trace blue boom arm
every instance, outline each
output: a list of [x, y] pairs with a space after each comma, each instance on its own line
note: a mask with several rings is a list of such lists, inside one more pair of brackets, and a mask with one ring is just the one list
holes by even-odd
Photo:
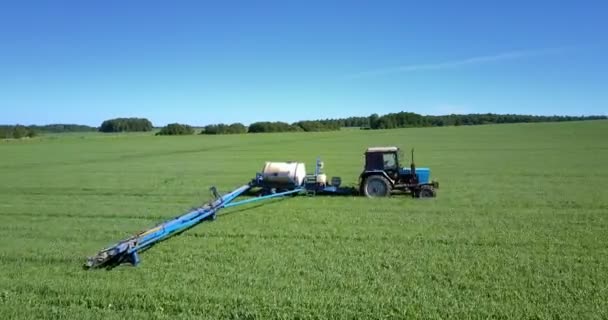
[[218, 196], [214, 188], [212, 188], [216, 194], [216, 199], [198, 208], [179, 216], [161, 223], [152, 228], [139, 233], [102, 250], [94, 256], [88, 258], [84, 266], [85, 269], [99, 268], [104, 267], [111, 268], [123, 263], [129, 263], [136, 266], [139, 262], [138, 252], [143, 251], [160, 242], [174, 235], [182, 232], [208, 219], [215, 219], [216, 213], [223, 208], [227, 208], [259, 201], [288, 195], [298, 193], [304, 189], [298, 188], [291, 190], [243, 200], [236, 202], [232, 201], [249, 190], [255, 185], [251, 183], [242, 186], [222, 196]]

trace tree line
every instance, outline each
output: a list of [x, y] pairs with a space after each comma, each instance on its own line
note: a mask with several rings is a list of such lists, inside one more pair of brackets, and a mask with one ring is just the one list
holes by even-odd
[[[204, 133], [216, 134], [223, 133], [235, 133], [288, 132], [301, 131], [305, 132], [334, 131], [344, 127], [358, 127], [362, 129], [385, 129], [419, 127], [451, 126], [470, 125], [514, 123], [547, 122], [577, 121], [607, 119], [607, 116], [543, 116], [508, 114], [456, 114], [435, 116], [431, 115], [422, 115], [411, 112], [399, 112], [382, 115], [374, 114], [367, 117], [354, 117], [295, 122], [291, 124], [283, 122], [254, 122], [246, 129], [242, 127], [239, 131], [233, 132], [218, 130], [212, 130]], [[227, 127], [225, 125], [211, 125], [206, 127], [215, 128]]]
[[5, 139], [18, 139], [26, 137], [34, 137], [46, 133], [59, 133], [96, 131], [97, 128], [85, 125], [71, 124], [51, 124], [47, 125], [32, 125], [28, 126], [20, 125], [0, 125], [0, 138]]
[[234, 123], [229, 125], [225, 124], [217, 124], [205, 126], [200, 134], [234, 134], [253, 133], [276, 132], [306, 132], [325, 131], [340, 130], [340, 124], [336, 122], [321, 120], [317, 121], [300, 121], [290, 124], [285, 122], [277, 121], [272, 122], [268, 121], [256, 122], [252, 123], [248, 127], [240, 123]]
[[517, 123], [550, 122], [577, 121], [606, 119], [606, 116], [542, 116], [528, 115], [506, 114], [494, 114], [490, 113], [484, 114], [457, 114], [434, 116], [425, 116], [409, 112], [401, 112], [397, 113], [391, 113], [381, 116], [374, 114], [369, 117], [368, 129], [390, 129], [395, 128], [418, 127], [450, 126], [471, 125]]
[[221, 134], [240, 134], [248, 132], [248, 128], [241, 123], [235, 123], [231, 124], [214, 124], [205, 126], [202, 130], [200, 134], [208, 134], [212, 135]]
[[28, 126], [18, 125], [0, 125], [0, 138], [5, 139], [19, 139], [27, 137], [34, 137], [39, 134], [35, 130]]
[[157, 131], [156, 135], [189, 135], [194, 133], [194, 128], [189, 125], [176, 123], [171, 123], [164, 127], [158, 132]]
[[[255, 122], [246, 127], [243, 123], [221, 124], [213, 124], [203, 127], [200, 133], [209, 135], [275, 132], [307, 132], [334, 131], [344, 127], [358, 127], [362, 129], [385, 129], [419, 127], [451, 126], [514, 123], [577, 121], [607, 119], [607, 116], [544, 116], [488, 113], [484, 114], [455, 114], [434, 116], [430, 115], [422, 115], [411, 112], [399, 112], [382, 115], [374, 114], [367, 117], [354, 117], [305, 121], [290, 123], [277, 121], [273, 122], [269, 121]], [[103, 121], [99, 128], [74, 124], [53, 124], [42, 126], [0, 125], [0, 138], [8, 139], [13, 138], [33, 137], [42, 133], [80, 132], [91, 131], [112, 132], [145, 132], [154, 130], [152, 122], [145, 118], [133, 118], [116, 118]], [[191, 125], [172, 123], [160, 129], [157, 135], [182, 135], [197, 133]]]
[[133, 118], [119, 118], [111, 119], [103, 121], [99, 129], [100, 132], [112, 133], [113, 132], [145, 132], [152, 131], [154, 128], [152, 124], [148, 119], [144, 118]]
[[33, 130], [39, 133], [56, 133], [79, 132], [88, 132], [97, 131], [97, 128], [91, 126], [75, 124], [51, 124], [47, 125], [41, 125], [43, 126], [36, 125], [28, 126]]
[[578, 121], [607, 119], [608, 117], [604, 116], [541, 116], [509, 114], [457, 114], [433, 116], [434, 115], [422, 115], [410, 112], [400, 112], [381, 115], [373, 114], [368, 117], [353, 117], [338, 119], [333, 119], [317, 120], [327, 128], [358, 127], [365, 129], [385, 129], [415, 127], [451, 126], [468, 125], [495, 124], [512, 123], [547, 122]]
[[[251, 133], [274, 132], [305, 132], [322, 131], [339, 130], [339, 124], [335, 122], [309, 121], [301, 121], [291, 124], [284, 122], [277, 121], [273, 122], [266, 121], [262, 122], [256, 122], [246, 126], [241, 123], [223, 124], [215, 124], [204, 126], [199, 134], [209, 135], [226, 134], [240, 134]], [[189, 125], [180, 124], [174, 123], [162, 128], [158, 135], [174, 135], [193, 134], [194, 130]]]

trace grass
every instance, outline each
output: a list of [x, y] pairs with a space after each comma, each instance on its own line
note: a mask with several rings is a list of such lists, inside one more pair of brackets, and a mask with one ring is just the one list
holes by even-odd
[[[0, 143], [0, 319], [52, 318], [56, 319], [291, 318], [383, 319], [390, 318], [607, 318], [608, 310], [608, 121], [593, 122], [501, 125], [389, 130], [219, 136], [160, 137], [144, 135], [69, 135]], [[354, 184], [362, 167], [362, 151], [369, 145], [393, 145], [416, 148], [416, 164], [431, 167], [433, 177], [441, 182], [438, 199], [419, 201], [401, 196], [387, 199], [299, 197], [226, 210], [215, 222], [204, 223], [143, 253], [140, 267], [120, 267], [113, 270], [82, 271], [84, 259], [109, 244], [180, 213], [206, 200], [211, 184], [226, 192], [250, 180], [266, 161], [304, 160], [311, 172], [317, 155], [324, 157], [327, 174], [341, 176], [345, 184]]]

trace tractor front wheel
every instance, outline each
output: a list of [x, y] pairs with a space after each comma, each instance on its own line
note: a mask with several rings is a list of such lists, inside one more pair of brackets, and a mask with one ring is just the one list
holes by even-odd
[[432, 198], [436, 196], [436, 194], [435, 190], [431, 187], [427, 186], [424, 186], [418, 191], [417, 196], [420, 198]]
[[363, 188], [363, 193], [368, 197], [385, 197], [390, 195], [391, 187], [389, 181], [385, 178], [381, 176], [377, 175], [372, 175], [374, 176], [370, 176], [365, 180]]

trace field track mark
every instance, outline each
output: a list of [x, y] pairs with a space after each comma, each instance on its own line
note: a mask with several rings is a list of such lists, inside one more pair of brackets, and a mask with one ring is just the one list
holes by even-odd
[[[160, 221], [172, 218], [172, 217], [176, 215], [159, 216], [161, 215], [140, 215], [118, 214], [105, 214], [101, 215], [76, 213], [48, 213], [32, 212], [22, 213], [11, 212], [7, 213], [0, 213], [0, 216], [21, 217], [53, 218], [66, 219], [74, 220], [75, 219], [99, 219], [106, 220], [104, 219], [121, 220], [125, 219], [130, 220], [149, 220]], [[0, 225], [0, 229], [2, 228]]]
[[[206, 233], [185, 233], [181, 235], [186, 237], [205, 238], [251, 239], [274, 240], [305, 240], [308, 242], [320, 241], [331, 242], [341, 241], [356, 242], [374, 242], [378, 241], [383, 242], [397, 243], [401, 245], [419, 245], [442, 246], [446, 247], [459, 246], [490, 247], [535, 248], [540, 245], [579, 249], [583, 247], [586, 249], [602, 249], [605, 247], [601, 245], [590, 246], [586, 245], [583, 246], [559, 241], [505, 241], [500, 239], [492, 240], [486, 240], [464, 239], [463, 238], [453, 239], [438, 238], [422, 239], [413, 237], [401, 236], [371, 235], [373, 236], [349, 236], [334, 234], [258, 234], [232, 233], [222, 234]], [[544, 250], [544, 247], [539, 249]]]
[[[202, 292], [196, 295], [180, 293], [177, 300], [174, 295], [161, 294], [153, 299], [143, 291], [133, 292], [128, 299], [102, 299], [98, 297], [111, 297], [116, 291], [107, 289], [89, 288], [73, 291], [69, 291], [64, 288], [41, 284], [32, 285], [23, 283], [4, 291], [7, 297], [26, 297], [31, 301], [47, 306], [54, 311], [58, 308], [67, 308], [76, 306], [97, 312], [102, 311], [109, 311], [113, 313], [121, 311], [134, 311], [149, 315], [149, 318], [153, 318], [161, 307], [163, 314], [172, 318], [179, 318], [184, 315], [191, 316], [204, 316], [210, 313], [201, 305], [201, 301], [216, 306], [221, 306], [220, 313], [231, 319], [255, 319], [248, 310], [260, 304], [260, 300], [249, 296], [238, 295], [234, 296], [232, 292], [208, 293]], [[331, 306], [333, 309], [337, 306], [350, 310], [358, 309], [357, 314], [365, 318], [373, 316], [370, 310], [364, 310], [352, 300], [334, 300], [330, 301], [318, 294], [319, 298], [300, 302], [298, 306], [300, 311], [309, 314], [319, 313]], [[293, 309], [293, 303], [287, 294], [278, 299], [279, 305], [273, 303], [272, 310], [278, 318]], [[22, 304], [25, 301], [13, 301]], [[319, 293], [327, 291], [321, 289]], [[111, 307], [107, 304], [111, 300]]]
[[83, 159], [75, 161], [51, 161], [32, 163], [11, 164], [0, 166], [0, 169], [31, 169], [39, 167], [50, 168], [55, 168], [65, 166], [88, 164], [122, 162], [126, 160], [132, 160], [145, 158], [191, 154], [202, 153], [220, 149], [223, 151], [232, 149], [240, 145], [234, 144], [232, 145], [228, 145], [202, 148], [179, 150], [166, 150], [150, 152], [132, 153], [123, 154], [117, 157]]
[[175, 193], [159, 192], [156, 187], [143, 190], [134, 191], [133, 188], [123, 188], [125, 189], [114, 188], [110, 190], [106, 189], [85, 188], [79, 187], [55, 187], [51, 188], [41, 187], [16, 187], [12, 188], [6, 187], [0, 187], [0, 194], [5, 195], [24, 195], [47, 196], [57, 195], [62, 196], [129, 196], [138, 197], [185, 196], [191, 196], [193, 193]]
[[49, 264], [67, 264], [71, 265], [82, 260], [82, 258], [75, 255], [71, 257], [46, 256], [36, 255], [28, 256], [24, 255], [20, 256], [12, 256], [2, 255], [0, 258], [0, 262], [5, 263], [10, 263], [21, 264], [24, 262], [46, 265]]
[[[108, 230], [108, 232], [103, 232], [103, 230], [96, 229], [96, 234], [89, 232], [85, 237], [81, 234], [72, 234], [68, 233], [54, 234], [44, 234], [36, 233], [36, 240], [47, 240], [54, 243], [59, 243], [72, 245], [75, 243], [83, 243], [83, 239], [88, 243], [95, 243], [99, 245], [100, 250], [102, 246], [111, 244], [128, 237], [132, 235], [127, 232], [121, 235], [117, 235], [113, 239], [111, 234], [109, 234], [110, 231], [115, 232], [115, 230]], [[21, 239], [25, 241], [31, 240], [34, 237], [31, 233], [23, 232], [13, 233], [10, 240]]]

